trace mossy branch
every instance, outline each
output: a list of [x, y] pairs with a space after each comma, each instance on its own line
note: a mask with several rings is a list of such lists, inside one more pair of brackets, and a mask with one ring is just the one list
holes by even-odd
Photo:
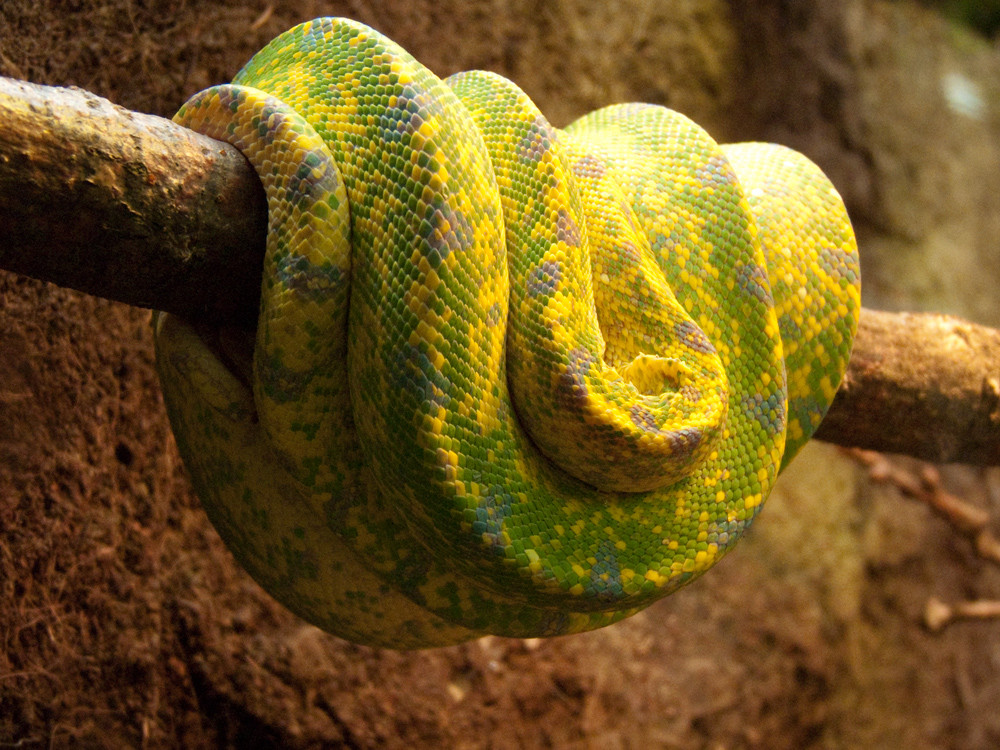
[[[212, 324], [252, 324], [257, 309], [267, 208], [259, 181], [238, 150], [157, 117], [130, 112], [83, 90], [45, 87], [0, 77], [0, 268], [137, 306], [160, 309]], [[942, 315], [864, 311], [849, 370], [817, 438], [841, 445], [908, 454], [928, 461], [1000, 465], [1000, 331]]]

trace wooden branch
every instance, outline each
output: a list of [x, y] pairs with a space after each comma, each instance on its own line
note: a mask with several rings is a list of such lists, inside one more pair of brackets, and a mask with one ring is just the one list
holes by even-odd
[[816, 437], [829, 442], [880, 451], [902, 453], [933, 462], [956, 462], [980, 465], [1000, 465], [1000, 332], [952, 316], [914, 313], [892, 313], [863, 309], [848, 372]]
[[131, 112], [84, 90], [42, 86], [0, 77], [0, 267], [81, 291], [143, 307], [162, 309], [203, 321], [252, 320], [256, 317], [267, 218], [263, 187], [242, 155], [234, 148], [181, 127], [163, 118]]
[[[0, 78], [0, 267], [133, 305], [165, 310], [208, 323], [251, 325], [257, 308], [266, 217], [264, 194], [250, 166], [235, 149], [153, 116], [131, 113], [83, 90], [46, 87]], [[836, 444], [909, 454], [929, 461], [1000, 465], [1000, 332], [947, 316], [908, 313], [894, 314], [864, 309], [848, 374], [816, 437]]]

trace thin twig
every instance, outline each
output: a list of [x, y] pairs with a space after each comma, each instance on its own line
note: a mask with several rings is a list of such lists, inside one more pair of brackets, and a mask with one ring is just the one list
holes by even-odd
[[990, 600], [979, 600], [960, 602], [953, 604], [948, 604], [933, 597], [928, 600], [924, 615], [924, 621], [927, 628], [933, 632], [938, 632], [948, 625], [960, 619], [1000, 619], [1000, 601]]
[[[849, 453], [869, 469], [869, 475], [874, 481], [892, 484], [904, 495], [923, 502], [950, 523], [955, 529], [971, 539], [978, 554], [993, 563], [1000, 564], [1000, 542], [989, 528], [991, 518], [988, 512], [971, 504], [944, 490], [939, 472], [934, 466], [924, 465], [917, 474], [903, 468], [889, 458], [876, 452], [854, 449]], [[929, 631], [938, 632], [952, 622], [962, 619], [987, 619], [1000, 618], [1000, 601], [986, 600], [973, 600], [949, 604], [935, 597], [930, 597], [925, 605], [924, 622]]]

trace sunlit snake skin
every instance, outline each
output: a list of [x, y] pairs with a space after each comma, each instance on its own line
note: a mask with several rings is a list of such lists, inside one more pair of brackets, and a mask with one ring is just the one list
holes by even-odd
[[441, 81], [390, 40], [359, 23], [321, 18], [283, 33], [250, 61], [231, 85], [208, 89], [184, 104], [176, 121], [237, 146], [253, 164], [267, 190], [270, 224], [252, 364], [230, 332], [205, 331], [162, 313], [156, 323], [158, 365], [177, 442], [206, 510], [236, 557], [267, 590], [300, 616], [346, 639], [395, 649], [446, 645], [484, 634], [540, 636], [584, 631], [621, 620], [693, 579], [729, 551], [762, 507], [777, 475], [818, 426], [846, 367], [859, 309], [859, 269], [854, 237], [840, 197], [818, 169], [798, 153], [763, 143], [721, 147], [691, 121], [663, 107], [630, 103], [601, 109], [558, 131], [514, 84], [494, 74], [469, 71]]

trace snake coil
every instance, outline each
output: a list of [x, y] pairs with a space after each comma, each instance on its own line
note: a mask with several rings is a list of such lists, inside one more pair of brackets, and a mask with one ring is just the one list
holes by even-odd
[[355, 642], [399, 649], [443, 645], [482, 635], [539, 636], [584, 631], [620, 620], [693, 579], [730, 550], [761, 508], [777, 475], [816, 429], [840, 383], [857, 325], [860, 277], [854, 235], [840, 197], [819, 169], [795, 151], [769, 144], [719, 145], [689, 119], [663, 107], [632, 103], [601, 108], [562, 130], [552, 127], [520, 88], [498, 75], [474, 71], [440, 80], [384, 35], [351, 20], [324, 18], [299, 25], [270, 42], [228, 85], [207, 89], [184, 104], [175, 121], [239, 147], [267, 190], [269, 223], [260, 312], [250, 356], [223, 331], [211, 335], [174, 316], [158, 314], [155, 329], [158, 367], [177, 444], [207, 513], [236, 558], [272, 595], [310, 622]]

